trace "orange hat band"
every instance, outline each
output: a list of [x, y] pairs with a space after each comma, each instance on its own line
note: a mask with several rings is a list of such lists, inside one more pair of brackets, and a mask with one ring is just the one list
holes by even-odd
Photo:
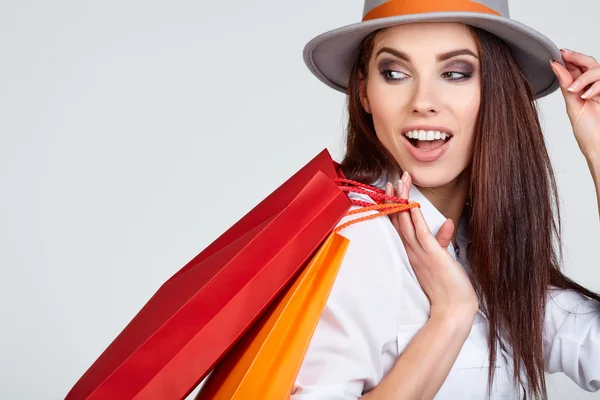
[[443, 12], [474, 12], [483, 13], [501, 16], [501, 14], [492, 9], [474, 1], [466, 0], [391, 0], [374, 8], [363, 17], [362, 21], [384, 18], [388, 17], [422, 13]]

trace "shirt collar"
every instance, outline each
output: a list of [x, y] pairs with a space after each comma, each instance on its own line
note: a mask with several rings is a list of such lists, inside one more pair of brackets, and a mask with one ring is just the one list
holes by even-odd
[[[446, 218], [422, 193], [415, 185], [411, 185], [409, 199], [414, 201], [420, 204], [422, 213], [427, 224], [434, 236], [438, 233], [439, 229], [446, 220]], [[463, 259], [467, 245], [471, 242], [468, 227], [468, 217], [466, 212], [463, 212], [459, 221], [457, 230], [456, 241], [461, 253], [461, 259]], [[387, 179], [389, 174], [385, 173], [371, 185], [379, 188], [385, 191], [385, 186], [388, 181], [393, 183], [398, 181], [399, 178], [397, 174], [391, 179]], [[451, 242], [448, 247], [448, 252], [456, 259], [455, 249]]]

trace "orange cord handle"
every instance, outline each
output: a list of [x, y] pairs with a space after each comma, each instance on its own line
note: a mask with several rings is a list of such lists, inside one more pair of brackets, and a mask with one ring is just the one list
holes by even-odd
[[[407, 199], [387, 195], [382, 189], [355, 181], [342, 178], [334, 178], [333, 180], [343, 191], [348, 193], [353, 192], [367, 195], [374, 200], [376, 204], [369, 203], [369, 202], [351, 199], [352, 204], [360, 206], [362, 208], [348, 211], [345, 215], [353, 215], [374, 210], [381, 211], [378, 213], [355, 219], [347, 222], [335, 228], [332, 232], [337, 232], [350, 225], [363, 221], [376, 218], [381, 216], [409, 210], [410, 208], [420, 207], [420, 203], [414, 202], [409, 204]], [[385, 203], [386, 200], [390, 200], [395, 203]], [[355, 187], [343, 185], [345, 184], [355, 185]]]

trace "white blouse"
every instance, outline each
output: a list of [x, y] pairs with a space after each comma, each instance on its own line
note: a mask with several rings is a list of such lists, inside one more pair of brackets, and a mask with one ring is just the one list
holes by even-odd
[[[419, 329], [429, 320], [430, 303], [422, 289], [410, 264], [402, 240], [386, 215], [354, 224], [339, 231], [351, 241], [339, 272], [304, 358], [291, 395], [291, 400], [326, 399], [356, 399], [375, 387], [390, 370], [399, 355]], [[548, 373], [563, 372], [584, 390], [594, 392], [600, 390], [600, 303], [572, 291], [565, 291], [552, 287], [548, 299], [544, 330], [544, 346], [545, 368]], [[488, 321], [480, 310], [474, 321], [470, 332], [447, 378], [436, 395], [435, 400], [487, 399], [488, 343]], [[509, 345], [507, 351], [498, 346], [492, 399], [508, 399], [523, 398], [522, 388], [518, 395], [512, 392], [512, 359]], [[419, 203], [425, 219], [434, 236], [446, 219], [413, 184], [408, 198]], [[464, 250], [469, 243], [468, 222], [464, 213], [457, 227], [457, 249], [450, 243], [447, 250], [469, 274], [469, 267]], [[351, 198], [374, 202], [366, 195], [351, 193]], [[358, 217], [349, 216], [343, 218], [338, 225]], [[374, 184], [383, 189], [385, 182], [380, 180]]]

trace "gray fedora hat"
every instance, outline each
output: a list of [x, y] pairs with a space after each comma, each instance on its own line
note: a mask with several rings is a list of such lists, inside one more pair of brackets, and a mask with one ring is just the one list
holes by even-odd
[[559, 88], [559, 84], [549, 62], [551, 58], [565, 65], [559, 49], [550, 39], [533, 29], [510, 18], [508, 0], [365, 0], [362, 21], [319, 34], [306, 44], [303, 51], [304, 61], [311, 72], [320, 80], [330, 87], [345, 93], [351, 69], [357, 57], [360, 43], [367, 35], [376, 30], [394, 25], [418, 22], [459, 22], [480, 28], [494, 34], [506, 42], [515, 60], [520, 66], [533, 88], [536, 98], [544, 97]]

